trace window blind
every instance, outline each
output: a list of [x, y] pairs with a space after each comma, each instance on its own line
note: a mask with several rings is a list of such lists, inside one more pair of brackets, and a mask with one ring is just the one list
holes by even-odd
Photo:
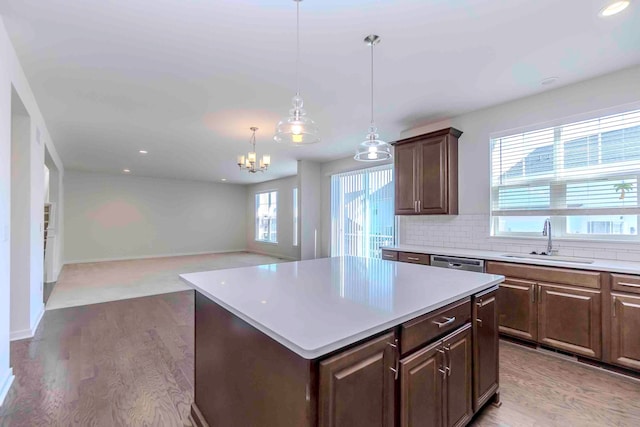
[[[631, 215], [635, 217], [640, 213], [637, 192], [640, 175], [640, 109], [623, 113], [491, 139], [491, 213], [493, 217], [510, 217], [512, 223], [510, 228], [507, 220], [495, 222], [498, 234], [502, 231], [526, 231], [514, 224], [526, 222], [525, 218], [514, 217], [583, 216], [600, 216], [600, 218], [586, 218], [587, 222], [609, 222], [617, 219], [602, 217]], [[622, 230], [617, 226], [602, 226], [585, 224], [584, 230]], [[637, 218], [631, 218], [632, 223], [628, 233], [637, 234]], [[572, 229], [568, 222], [568, 233]]]
[[331, 250], [332, 256], [350, 255], [368, 257], [381, 257], [380, 246], [393, 245], [394, 227], [394, 204], [393, 173], [391, 164], [377, 167], [333, 175], [331, 179], [331, 219], [332, 231]]

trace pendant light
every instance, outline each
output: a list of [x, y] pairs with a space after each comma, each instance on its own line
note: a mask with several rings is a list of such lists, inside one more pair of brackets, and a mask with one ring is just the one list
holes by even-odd
[[258, 164], [257, 160], [257, 156], [255, 146], [256, 142], [256, 138], [255, 134], [258, 129], [257, 127], [251, 127], [252, 135], [249, 142], [252, 146], [252, 150], [245, 156], [240, 154], [237, 158], [237, 163], [240, 169], [248, 171], [250, 173], [262, 172], [266, 171], [270, 164], [270, 155], [263, 155]]
[[300, 65], [299, 19], [299, 9], [301, 0], [293, 0], [296, 4], [296, 75], [297, 83], [296, 94], [292, 99], [292, 107], [289, 111], [289, 116], [280, 121], [276, 127], [275, 141], [281, 143], [289, 143], [293, 145], [306, 145], [316, 143], [320, 141], [319, 130], [314, 121], [305, 114], [303, 99], [300, 95], [300, 75], [299, 71]]
[[379, 161], [391, 159], [392, 155], [390, 145], [379, 138], [374, 121], [374, 100], [373, 96], [374, 92], [374, 46], [380, 42], [380, 37], [376, 35], [369, 35], [363, 41], [371, 47], [371, 120], [369, 130], [365, 141], [358, 146], [354, 159], [358, 161], [369, 162]]

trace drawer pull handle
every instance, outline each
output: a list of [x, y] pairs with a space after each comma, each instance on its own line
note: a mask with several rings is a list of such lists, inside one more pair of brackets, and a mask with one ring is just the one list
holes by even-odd
[[444, 317], [446, 320], [443, 322], [433, 321], [433, 323], [437, 324], [439, 328], [441, 328], [451, 324], [456, 321], [456, 316], [449, 318], [448, 317]]
[[416, 257], [407, 257], [408, 260], [413, 261], [419, 261], [420, 259]]
[[482, 319], [478, 319], [480, 318], [476, 319], [477, 322], [479, 327], [482, 327]]

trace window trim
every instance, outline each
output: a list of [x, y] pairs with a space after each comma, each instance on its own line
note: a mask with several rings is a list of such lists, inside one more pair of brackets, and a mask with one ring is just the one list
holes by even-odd
[[[277, 210], [276, 211], [276, 219], [275, 217], [276, 225], [276, 230], [275, 241], [259, 239], [258, 236], [258, 217], [257, 213], [258, 207], [258, 196], [262, 194], [269, 193], [275, 193], [276, 209], [278, 206], [278, 201], [279, 197], [277, 189], [272, 189], [268, 190], [257, 191], [254, 195], [254, 241], [263, 244], [267, 244], [278, 245], [278, 226], [277, 228], [278, 217]], [[271, 196], [269, 196], [269, 207], [271, 204]], [[269, 233], [271, 231], [269, 228]]]
[[[553, 129], [554, 135], [553, 146], [555, 151], [559, 145], [563, 143], [559, 133], [561, 127], [584, 121], [596, 120], [610, 116], [634, 112], [640, 109], [640, 102], [594, 111], [586, 114], [575, 115], [535, 125], [493, 133], [489, 134], [489, 215], [490, 227], [489, 238], [494, 239], [530, 239], [543, 240], [547, 238], [541, 236], [542, 226], [540, 233], [534, 232], [499, 232], [498, 227], [498, 219], [502, 216], [548, 216], [551, 220], [554, 233], [554, 240], [574, 241], [583, 242], [588, 241], [618, 243], [640, 243], [640, 232], [636, 231], [636, 235], [604, 234], [567, 234], [567, 219], [571, 216], [623, 215], [636, 216], [640, 228], [640, 194], [636, 206], [625, 207], [585, 208], [581, 209], [561, 208], [557, 207], [558, 194], [562, 193], [566, 197], [566, 190], [569, 183], [582, 181], [578, 179], [568, 179], [557, 181], [547, 179], [550, 174], [541, 174], [528, 180], [524, 177], [520, 180], [511, 180], [509, 185], [499, 186], [494, 186], [494, 163], [492, 153], [494, 141], [499, 139], [524, 133]], [[501, 210], [494, 209], [495, 204], [498, 200], [497, 193], [501, 188], [524, 186], [535, 186], [536, 183], [550, 185], [550, 208], [514, 210], [510, 213], [508, 209]], [[640, 171], [629, 169], [628, 175], [637, 179], [637, 185], [635, 191], [640, 191]], [[576, 170], [588, 170], [589, 166], [570, 168], [572, 172]], [[603, 174], [593, 177], [597, 179], [607, 176]], [[590, 179], [585, 176], [582, 182], [586, 182]]]

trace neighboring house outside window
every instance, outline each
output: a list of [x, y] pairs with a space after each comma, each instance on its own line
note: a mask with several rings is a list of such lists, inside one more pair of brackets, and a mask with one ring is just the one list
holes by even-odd
[[640, 110], [531, 131], [491, 139], [491, 215], [492, 236], [539, 236], [545, 219], [551, 218], [555, 235], [567, 238], [622, 240], [638, 240], [638, 217], [640, 210], [637, 191], [640, 178]]
[[256, 241], [273, 243], [277, 243], [277, 191], [272, 191], [268, 192], [258, 193], [255, 196], [255, 216], [256, 220], [255, 239]]

